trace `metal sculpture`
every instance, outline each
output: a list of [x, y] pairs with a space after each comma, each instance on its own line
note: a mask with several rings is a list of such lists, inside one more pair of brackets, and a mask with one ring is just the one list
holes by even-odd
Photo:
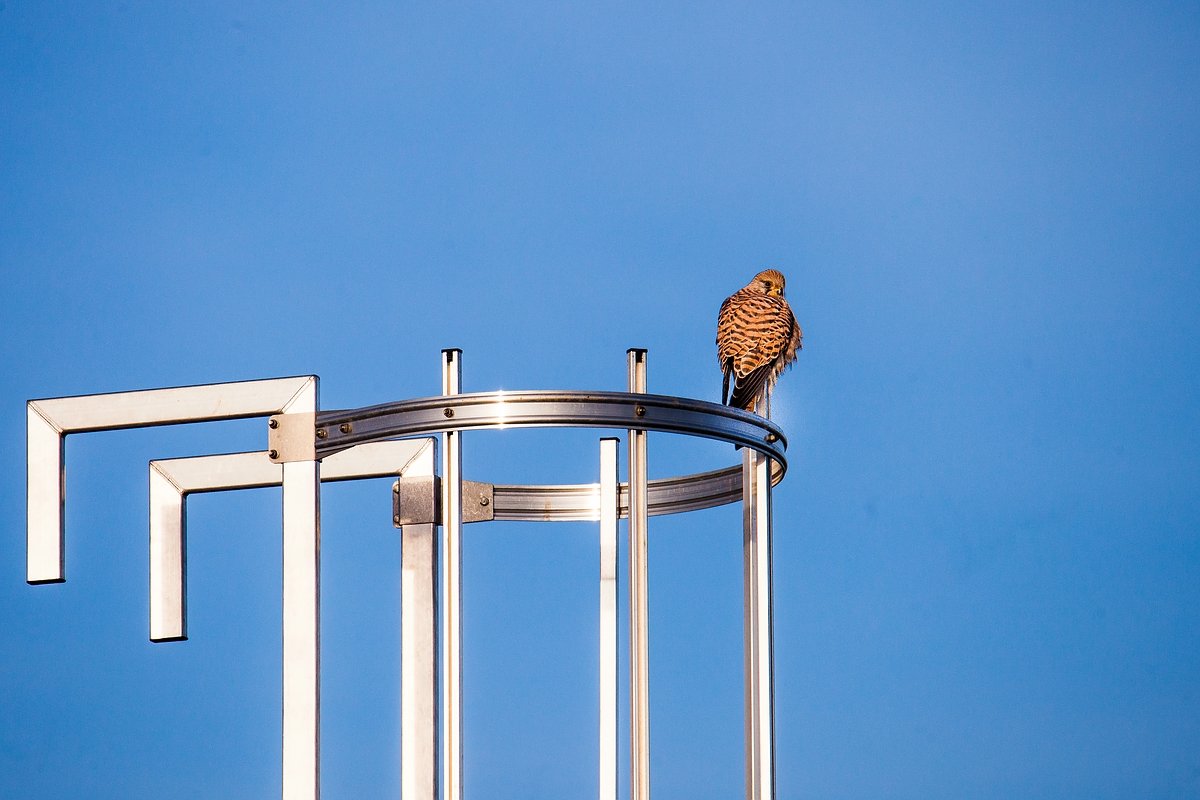
[[[650, 791], [647, 548], [648, 518], [743, 501], [746, 798], [767, 800], [775, 795], [771, 599], [771, 489], [786, 473], [786, 441], [780, 428], [761, 416], [709, 402], [646, 393], [646, 350], [628, 351], [628, 392], [461, 392], [461, 351], [442, 351], [443, 396], [347, 410], [319, 411], [318, 377], [311, 376], [29, 401], [27, 408], [27, 580], [31, 585], [64, 581], [64, 437], [71, 433], [268, 416], [268, 451], [150, 461], [150, 639], [159, 643], [186, 639], [186, 497], [192, 493], [280, 485], [283, 489], [283, 800], [318, 800], [320, 791], [320, 483], [393, 475], [393, 522], [401, 531], [401, 775], [403, 800], [462, 800], [461, 543], [463, 524], [493, 520], [597, 520], [600, 524], [600, 666], [599, 799], [617, 800], [618, 519], [629, 520], [630, 800], [648, 800]], [[627, 430], [628, 482], [618, 482], [618, 438], [600, 438], [600, 478], [597, 484], [528, 486], [479, 483], [463, 480], [461, 437], [468, 430], [513, 427], [588, 427]], [[741, 446], [743, 463], [722, 470], [650, 481], [646, 471], [648, 431], [700, 436]]]

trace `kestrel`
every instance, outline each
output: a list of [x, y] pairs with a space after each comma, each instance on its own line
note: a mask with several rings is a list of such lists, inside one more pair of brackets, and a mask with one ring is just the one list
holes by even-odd
[[[749, 284], [726, 299], [720, 308], [716, 341], [719, 361], [724, 377], [722, 393], [722, 402], [744, 410], [754, 411], [757, 400], [774, 384], [781, 373], [796, 360], [796, 352], [801, 349], [802, 333], [784, 296], [785, 278], [778, 270], [767, 270], [757, 274]], [[728, 396], [730, 375], [734, 377], [733, 396]]]

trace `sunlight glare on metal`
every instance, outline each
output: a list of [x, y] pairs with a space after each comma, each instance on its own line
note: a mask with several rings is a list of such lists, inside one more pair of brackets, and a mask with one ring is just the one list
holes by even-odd
[[[284, 800], [320, 800], [320, 503], [322, 482], [393, 475], [393, 523], [401, 534], [401, 800], [462, 800], [464, 774], [462, 664], [462, 525], [497, 520], [599, 522], [600, 712], [599, 738], [599, 800], [616, 800], [618, 748], [629, 748], [631, 800], [650, 800], [648, 517], [743, 503], [746, 800], [774, 799], [773, 632], [771, 622], [771, 489], [787, 473], [786, 438], [780, 427], [764, 416], [704, 401], [646, 392], [646, 350], [627, 353], [627, 392], [551, 391], [462, 393], [461, 350], [442, 352], [442, 395], [345, 410], [320, 411], [317, 376], [29, 401], [27, 408], [27, 581], [33, 585], [63, 581], [63, 438], [71, 433], [266, 416], [269, 450], [160, 460], [150, 462], [150, 639], [159, 642], [187, 639], [186, 498], [190, 493], [268, 486], [283, 486], [283, 593], [282, 792]], [[595, 428], [628, 431], [628, 481], [618, 481], [618, 439], [600, 439], [600, 481], [590, 484], [529, 486], [464, 481], [461, 436], [470, 429]], [[647, 480], [647, 435], [650, 431], [717, 440], [743, 448], [741, 464], [701, 473]], [[623, 674], [618, 663], [618, 586], [629, 586], [630, 660]], [[618, 731], [618, 686], [623, 675], [631, 701], [628, 731]], [[618, 560], [618, 520], [629, 519], [630, 559], [623, 567]]]

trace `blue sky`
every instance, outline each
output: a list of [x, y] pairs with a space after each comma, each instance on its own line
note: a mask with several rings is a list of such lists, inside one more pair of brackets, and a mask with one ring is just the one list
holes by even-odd
[[[0, 793], [7, 797], [270, 797], [279, 794], [280, 541], [278, 489], [204, 496], [189, 501], [190, 641], [156, 646], [147, 641], [146, 462], [152, 458], [264, 448], [266, 425], [252, 421], [68, 438], [67, 584], [24, 584], [24, 403], [29, 398], [315, 373], [328, 410], [438, 393], [440, 348], [464, 349], [464, 389], [623, 389], [625, 348], [648, 347], [650, 391], [717, 400], [721, 386], [712, 343], [718, 304], [762, 268], [781, 269], [806, 338], [798, 366], [781, 380], [774, 411], [790, 438], [790, 473], [775, 495], [775, 606], [779, 797], [784, 798], [1200, 798], [1200, 10], [1195, 3], [794, 4], [265, 4], [37, 3], [0, 3], [0, 325], [1, 384], [0, 501]], [[595, 792], [595, 526], [498, 523], [466, 530], [466, 786], [471, 799], [588, 797]], [[652, 782], [657, 798], [727, 798], [742, 792], [740, 515], [731, 507], [651, 523]], [[327, 487], [323, 497], [323, 792], [327, 799], [398, 796], [398, 548], [387, 481]], [[495, 482], [594, 481], [598, 432], [507, 432], [465, 437], [466, 477]], [[652, 478], [735, 463], [731, 448], [658, 436], [649, 442]]]

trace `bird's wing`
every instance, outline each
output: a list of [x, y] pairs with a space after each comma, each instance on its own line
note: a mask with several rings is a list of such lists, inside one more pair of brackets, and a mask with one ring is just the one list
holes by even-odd
[[742, 292], [739, 292], [725, 299], [721, 306], [718, 317], [717, 334], [716, 340], [718, 359], [722, 371], [727, 374], [732, 370], [731, 361], [740, 352], [742, 343], [736, 335], [737, 321], [737, 307], [740, 303]]
[[749, 292], [743, 289], [726, 299], [719, 312], [717, 334], [718, 360], [723, 370], [729, 369], [729, 361], [733, 360], [733, 372], [743, 376], [748, 370], [742, 367], [743, 361], [759, 351], [764, 328], [777, 313], [782, 300], [761, 293]]
[[739, 303], [735, 331], [731, 336], [737, 346], [734, 355], [734, 375], [742, 379], [763, 366], [774, 363], [788, 348], [791, 341], [795, 322], [789, 307], [782, 298], [766, 295], [752, 295]]
[[719, 314], [717, 343], [719, 359], [724, 373], [734, 376], [734, 392], [729, 401], [730, 405], [753, 410], [754, 399], [761, 392], [763, 385], [777, 373], [781, 356], [786, 360], [794, 359], [794, 350], [790, 346], [794, 338], [795, 320], [786, 302], [781, 298], [769, 295], [742, 291], [728, 298], [722, 306]]

